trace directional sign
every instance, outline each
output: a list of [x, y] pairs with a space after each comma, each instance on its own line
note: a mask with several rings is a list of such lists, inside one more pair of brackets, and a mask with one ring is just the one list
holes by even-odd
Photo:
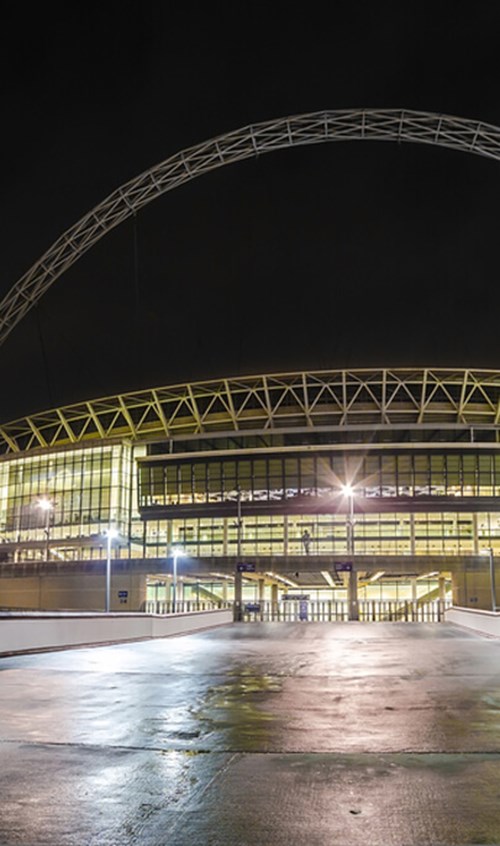
[[338, 563], [334, 565], [337, 572], [351, 572], [352, 570], [352, 563]]
[[306, 621], [308, 618], [308, 604], [306, 600], [301, 600], [299, 604], [299, 620], [302, 621]]
[[245, 606], [245, 611], [248, 612], [260, 612], [260, 604], [256, 603], [247, 603]]
[[256, 571], [256, 567], [254, 563], [239, 563], [238, 562], [237, 567], [238, 572], [252, 572], [252, 573]]

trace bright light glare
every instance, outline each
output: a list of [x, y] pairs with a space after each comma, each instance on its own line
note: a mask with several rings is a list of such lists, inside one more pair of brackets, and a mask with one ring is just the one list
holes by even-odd
[[53, 508], [53, 504], [51, 500], [47, 498], [41, 498], [37, 503], [37, 507], [38, 507], [45, 511], [51, 510]]
[[353, 486], [350, 484], [343, 484], [341, 487], [342, 492], [345, 496], [350, 497], [354, 496], [355, 491], [354, 490]]
[[180, 557], [185, 555], [186, 554], [184, 550], [180, 547], [173, 547], [172, 550], [172, 555], [175, 557]]
[[119, 533], [117, 529], [113, 528], [110, 528], [105, 531], [105, 536], [111, 540], [112, 540], [118, 537]]

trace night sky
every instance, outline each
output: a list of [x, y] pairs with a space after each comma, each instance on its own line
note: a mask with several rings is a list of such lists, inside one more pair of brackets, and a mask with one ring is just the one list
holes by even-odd
[[[66, 273], [18, 325], [2, 348], [1, 421], [82, 399], [190, 380], [297, 369], [414, 365], [500, 368], [499, 337], [500, 163], [440, 148], [407, 144], [343, 143], [291, 149], [222, 168], [167, 194], [107, 236]], [[440, 112], [500, 124], [500, 5], [494, 2], [347, 2], [303, 4], [300, 14], [284, 3], [183, 4], [151, 3], [89, 6], [39, 4], [34, 13], [21, 6], [3, 11], [1, 55], [3, 174], [1, 193], [2, 255], [0, 286], [2, 296], [62, 232], [124, 182], [185, 147], [253, 122], [328, 108], [403, 108]]]

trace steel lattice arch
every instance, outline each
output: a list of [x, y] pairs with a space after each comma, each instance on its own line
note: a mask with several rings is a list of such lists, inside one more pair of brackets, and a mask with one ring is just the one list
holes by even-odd
[[[411, 367], [303, 371], [230, 377], [159, 387], [84, 401], [37, 413], [0, 425], [0, 574], [4, 599], [14, 607], [60, 608], [59, 586], [42, 600], [42, 583], [22, 594], [21, 578], [9, 586], [5, 580], [20, 574], [66, 578], [65, 607], [95, 608], [95, 581], [110, 550], [112, 529], [117, 535], [114, 566], [123, 581], [115, 585], [114, 610], [119, 610], [123, 595], [130, 596], [130, 610], [165, 607], [173, 596], [164, 569], [180, 544], [190, 564], [185, 566], [184, 599], [199, 601], [200, 585], [213, 602], [226, 601], [229, 577], [236, 610], [255, 595], [251, 576], [244, 587], [238, 562], [252, 561], [261, 600], [267, 595], [277, 609], [279, 593], [293, 587], [348, 604], [350, 619], [358, 616], [358, 587], [367, 599], [406, 592], [415, 614], [439, 592], [439, 615], [452, 581], [454, 604], [495, 610], [483, 552], [487, 550], [491, 569], [500, 552], [500, 370]], [[251, 125], [182, 151], [120, 187], [61, 236], [0, 302], [0, 344], [55, 280], [111, 230], [159, 196], [213, 169], [275, 150], [324, 142], [364, 140], [425, 143], [500, 160], [500, 128], [470, 120], [416, 111], [359, 110], [325, 111]], [[90, 574], [87, 599], [70, 587], [75, 574]], [[422, 591], [416, 579], [426, 579]]]
[[0, 449], [3, 454], [25, 453], [34, 450], [50, 450], [71, 445], [126, 439], [132, 442], [177, 439], [189, 436], [260, 433], [299, 430], [370, 430], [377, 426], [390, 430], [431, 428], [469, 430], [474, 441], [474, 430], [500, 430], [500, 370], [420, 369], [364, 369], [290, 373], [252, 376], [190, 383], [150, 389], [83, 402], [39, 413], [0, 426]]
[[475, 154], [496, 160], [500, 159], [500, 128], [483, 122], [440, 114], [400, 109], [354, 109], [350, 110], [329, 110], [287, 117], [246, 126], [180, 151], [121, 186], [62, 234], [44, 254], [17, 282], [0, 303], [0, 345], [16, 325], [58, 278], [110, 231], [155, 199], [197, 177], [223, 166], [277, 150], [320, 143], [361, 140], [407, 142], [438, 146]]

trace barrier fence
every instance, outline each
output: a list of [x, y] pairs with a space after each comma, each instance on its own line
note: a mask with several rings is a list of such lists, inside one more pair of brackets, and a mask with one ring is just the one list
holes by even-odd
[[[243, 606], [243, 620], [247, 622], [262, 621], [267, 622], [276, 621], [299, 622], [343, 622], [356, 617], [347, 601], [285, 601], [276, 603], [268, 602], [248, 603]], [[360, 600], [357, 604], [357, 618], [362, 622], [443, 622], [445, 609], [451, 606], [451, 602], [436, 599], [425, 602]]]
[[[351, 616], [348, 601], [342, 600], [298, 601], [287, 600], [278, 602], [265, 601], [244, 603], [242, 607], [242, 619], [246, 622], [272, 622], [276, 621], [293, 622], [343, 622], [356, 617], [351, 608]], [[451, 607], [451, 602], [434, 599], [426, 602], [359, 600], [357, 604], [357, 619], [363, 622], [443, 622], [445, 609]], [[145, 613], [158, 615], [189, 613], [232, 608], [233, 603], [228, 601], [215, 602], [207, 601], [179, 601], [174, 604], [170, 601], [148, 600], [145, 605]]]
[[182, 601], [176, 601], [175, 604], [171, 601], [159, 600], [146, 600], [144, 610], [146, 614], [158, 614], [162, 615], [175, 613], [177, 614], [227, 609], [232, 608], [233, 603], [228, 601]]

